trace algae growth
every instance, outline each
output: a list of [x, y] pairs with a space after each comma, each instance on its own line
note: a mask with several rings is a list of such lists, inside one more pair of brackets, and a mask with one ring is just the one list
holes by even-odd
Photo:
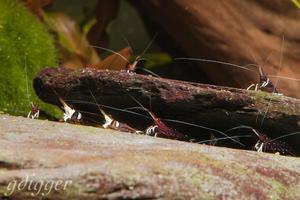
[[16, 0], [0, 0], [0, 67], [1, 71], [0, 76], [0, 111], [17, 115], [25, 115], [30, 111], [31, 107], [30, 102], [35, 102], [45, 110], [53, 113], [52, 106], [42, 103], [35, 94], [33, 90], [32, 83], [33, 78], [39, 70], [47, 66], [57, 66], [57, 57], [53, 39], [41, 22], [23, 6], [21, 2]]

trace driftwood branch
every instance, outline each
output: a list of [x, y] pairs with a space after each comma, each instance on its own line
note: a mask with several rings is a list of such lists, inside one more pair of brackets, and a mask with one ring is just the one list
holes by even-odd
[[[299, 158], [285, 157], [276, 155], [209, 146], [169, 140], [138, 135], [134, 135], [90, 127], [65, 124], [0, 115], [0, 166], [1, 170], [0, 177], [0, 199], [42, 199], [46, 198], [50, 200], [77, 199], [187, 199], [195, 198], [200, 199], [274, 199], [274, 197], [281, 199], [296, 199], [300, 196], [299, 169]], [[52, 183], [59, 184], [56, 190], [54, 186], [50, 187]], [[64, 190], [61, 184], [68, 183]], [[12, 195], [6, 198], [5, 193]], [[47, 194], [45, 198], [42, 193]]]
[[[223, 131], [241, 124], [251, 126], [264, 132], [270, 137], [274, 137], [299, 130], [300, 114], [300, 100], [259, 91], [255, 92], [246, 90], [179, 81], [135, 74], [126, 72], [89, 69], [75, 70], [63, 68], [49, 68], [42, 71], [34, 80], [34, 88], [39, 97], [46, 102], [58, 105], [60, 105], [54, 90], [62, 98], [66, 100], [77, 109], [98, 113], [100, 112], [95, 107], [91, 108], [88, 102], [93, 103], [94, 101], [89, 90], [93, 93], [96, 98], [98, 103], [119, 108], [125, 108], [138, 106], [128, 94], [134, 96], [147, 108], [151, 100], [151, 110], [161, 118], [169, 118], [193, 123]], [[192, 137], [199, 137], [203, 132], [207, 133], [207, 130], [199, 128], [195, 129], [185, 125], [172, 123], [173, 126]], [[106, 109], [106, 111], [112, 114], [117, 120], [128, 122], [133, 119], [132, 114], [123, 115], [124, 113]], [[297, 147], [297, 141], [296, 136], [287, 138], [290, 145]], [[78, 104], [78, 100], [86, 103]]]

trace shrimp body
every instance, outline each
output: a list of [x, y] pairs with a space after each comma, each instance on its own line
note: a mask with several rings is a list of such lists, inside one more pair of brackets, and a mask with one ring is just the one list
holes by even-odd
[[254, 131], [257, 135], [259, 139], [255, 145], [254, 148], [257, 152], [266, 152], [277, 153], [283, 154], [290, 153], [291, 151], [291, 150], [287, 144], [281, 141], [278, 141], [270, 139], [266, 134], [260, 133], [258, 131], [254, 130]]
[[39, 107], [32, 102], [31, 103], [31, 111], [28, 113], [27, 118], [35, 119], [39, 118], [40, 112]]
[[151, 126], [146, 129], [146, 134], [149, 135], [153, 135], [159, 137], [164, 137], [172, 139], [186, 140], [187, 138], [185, 135], [176, 130], [169, 127], [164, 123], [157, 117], [151, 112], [147, 109], [147, 110], [153, 119], [155, 124], [154, 126]]

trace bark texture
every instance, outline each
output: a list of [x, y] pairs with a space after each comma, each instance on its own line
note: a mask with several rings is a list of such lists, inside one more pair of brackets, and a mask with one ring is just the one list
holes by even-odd
[[[193, 123], [223, 131], [242, 124], [251, 126], [264, 132], [271, 138], [293, 132], [299, 131], [300, 115], [300, 101], [296, 99], [269, 93], [258, 91], [257, 92], [240, 89], [185, 82], [135, 74], [122, 71], [115, 71], [88, 69], [74, 70], [63, 68], [49, 68], [40, 72], [34, 81], [34, 88], [39, 97], [46, 102], [59, 105], [57, 94], [76, 108], [85, 111], [99, 113], [98, 109], [90, 105], [96, 102], [91, 95], [91, 91], [99, 103], [119, 108], [126, 108], [135, 106], [139, 106], [128, 94], [132, 95], [146, 107], [151, 100], [151, 110], [161, 118], [170, 118]], [[193, 127], [176, 123], [169, 124], [192, 137], [200, 138], [204, 135], [207, 135], [208, 130], [201, 128], [193, 129]], [[109, 113], [113, 115], [116, 119], [127, 122], [134, 121], [134, 115], [130, 114], [122, 115], [126, 112], [119, 112], [109, 109], [104, 109]], [[299, 151], [298, 144], [299, 134], [292, 137], [285, 138], [292, 147], [295, 147], [295, 152]], [[142, 121], [148, 120], [142, 117]]]
[[[50, 200], [78, 199], [192, 199], [297, 199], [300, 195], [300, 171], [299, 158], [285, 157], [277, 155], [201, 145], [169, 140], [138, 135], [134, 135], [97, 128], [44, 121], [0, 115], [0, 199], [42, 199], [46, 198]], [[22, 180], [26, 180], [26, 175], [28, 179], [24, 188], [28, 188], [30, 180], [33, 184], [52, 181], [73, 181], [63, 190], [52, 189], [46, 197], [40, 195], [47, 192], [42, 188], [38, 196], [36, 191], [16, 188], [11, 196], [5, 197], [4, 193], [11, 193], [8, 184], [15, 180], [18, 185]]]
[[[293, 78], [300, 79], [300, 71], [299, 64], [300, 58], [299, 53], [300, 37], [299, 33], [300, 23], [300, 14], [299, 9], [294, 6], [292, 1], [280, 0], [263, 0], [259, 1], [251, 0], [242, 1], [238, 0], [199, 0], [195, 1], [189, 0], [151, 0], [147, 1], [130, 1], [135, 5], [151, 27], [156, 32], [165, 37], [161, 41], [165, 47], [168, 40], [175, 51], [182, 48], [187, 56], [192, 57], [218, 60], [243, 65], [254, 63], [263, 67], [265, 71], [271, 75], [279, 75]], [[246, 88], [251, 83], [258, 80], [257, 75], [251, 72], [223, 65], [202, 63], [201, 68], [215, 84]], [[279, 79], [278, 87], [285, 94], [289, 96], [300, 97], [300, 82], [293, 80]], [[277, 78], [271, 76], [272, 82], [276, 82]]]

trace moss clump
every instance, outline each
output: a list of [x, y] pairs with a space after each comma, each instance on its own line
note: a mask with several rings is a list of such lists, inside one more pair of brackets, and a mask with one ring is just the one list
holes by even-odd
[[284, 98], [284, 96], [273, 93], [266, 92], [258, 90], [258, 91], [255, 92], [255, 96], [252, 97], [256, 100], [259, 99], [279, 100]]
[[33, 91], [32, 82], [33, 78], [40, 69], [46, 66], [56, 66], [57, 62], [57, 57], [53, 39], [41, 22], [26, 9], [21, 2], [14, 0], [0, 0], [0, 67], [1, 71], [0, 76], [0, 110], [11, 114], [24, 115], [28, 113], [31, 107], [30, 105], [30, 101], [36, 102], [38, 104], [44, 109], [49, 111], [50, 107], [40, 102]]

